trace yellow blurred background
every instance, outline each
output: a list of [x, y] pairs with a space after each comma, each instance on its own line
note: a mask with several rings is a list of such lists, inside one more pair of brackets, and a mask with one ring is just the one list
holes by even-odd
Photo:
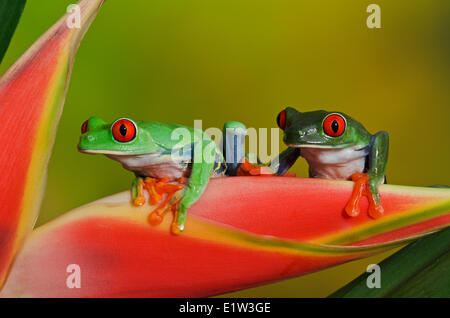
[[[388, 182], [394, 184], [425, 186], [433, 184], [450, 184], [450, 128], [450, 2], [446, 0], [417, 0], [375, 1], [381, 8], [381, 29], [368, 29], [366, 8], [372, 1], [350, 0], [226, 0], [203, 1], [199, 0], [136, 0], [128, 1], [108, 0], [84, 40], [78, 53], [67, 98], [50, 164], [47, 189], [38, 224], [42, 224], [69, 210], [107, 195], [129, 189], [132, 176], [117, 163], [102, 156], [89, 156], [78, 153], [76, 147], [82, 122], [94, 114], [109, 122], [123, 115], [134, 119], [168, 121], [192, 126], [195, 119], [203, 119], [203, 127], [221, 127], [226, 120], [239, 120], [251, 127], [276, 127], [275, 117], [287, 105], [302, 111], [321, 109], [342, 111], [360, 121], [372, 134], [383, 129], [390, 133], [390, 156], [387, 170]], [[383, 254], [301, 277], [229, 294], [233, 297], [325, 297], [366, 270], [366, 265], [378, 262], [391, 253]], [[29, 0], [0, 72], [4, 72], [32, 43], [62, 15], [73, 0]], [[307, 165], [300, 159], [293, 170], [299, 176], [307, 176]]]

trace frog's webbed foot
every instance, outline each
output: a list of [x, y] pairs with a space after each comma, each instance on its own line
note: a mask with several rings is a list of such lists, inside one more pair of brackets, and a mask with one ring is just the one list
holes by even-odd
[[371, 179], [369, 174], [365, 173], [354, 173], [351, 177], [355, 183], [351, 197], [345, 208], [346, 213], [352, 217], [358, 216], [360, 212], [359, 203], [362, 196], [366, 196], [369, 201], [369, 207], [368, 212], [369, 216], [375, 219], [380, 217], [384, 215], [384, 210], [381, 203], [378, 191], [378, 183], [374, 182]]
[[269, 167], [262, 165], [255, 165], [248, 160], [248, 159], [244, 157], [236, 172], [237, 177], [238, 176], [276, 176], [276, 173], [269, 168]]
[[144, 178], [144, 188], [148, 190], [149, 194], [149, 203], [153, 205], [159, 204], [149, 215], [148, 220], [151, 225], [158, 225], [163, 221], [164, 217], [169, 211], [173, 211], [175, 214], [174, 220], [172, 224], [172, 231], [175, 235], [180, 233], [174, 230], [174, 224], [177, 224], [178, 212], [178, 207], [181, 195], [179, 193], [184, 187], [187, 181], [187, 178], [181, 178], [174, 182], [170, 182], [170, 180], [166, 178], [159, 179], [153, 178]]
[[[238, 176], [278, 176], [276, 172], [271, 169], [270, 167], [262, 165], [255, 165], [248, 160], [247, 158], [243, 158], [243, 159], [236, 172], [237, 177]], [[282, 175], [280, 176], [282, 177], [296, 177], [296, 173], [286, 173]]]

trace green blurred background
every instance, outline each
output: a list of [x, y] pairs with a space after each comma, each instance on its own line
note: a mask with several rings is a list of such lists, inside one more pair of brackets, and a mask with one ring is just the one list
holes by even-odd
[[[276, 127], [275, 117], [282, 108], [291, 106], [303, 111], [322, 109], [343, 111], [362, 122], [369, 131], [387, 130], [392, 138], [387, 175], [389, 183], [422, 186], [434, 184], [450, 184], [450, 128], [450, 1], [414, 0], [376, 1], [381, 7], [381, 29], [368, 29], [366, 25], [366, 8], [372, 1], [348, 0], [343, 1], [257, 0], [151, 0], [136, 0], [128, 1], [108, 0], [88, 33], [79, 50], [49, 169], [47, 189], [38, 226], [67, 211], [94, 200], [129, 188], [132, 175], [115, 162], [100, 156], [89, 156], [78, 153], [76, 147], [82, 122], [92, 115], [111, 121], [122, 116], [145, 120], [161, 120], [193, 126], [193, 119], [203, 119], [203, 127], [221, 127], [225, 121], [233, 119], [243, 121], [250, 127]], [[378, 262], [391, 253], [383, 254], [297, 278], [226, 295], [244, 297], [321, 297], [329, 294], [365, 271], [367, 264]], [[4, 72], [32, 43], [62, 15], [73, 0], [29, 0], [0, 72]], [[307, 166], [302, 159], [293, 167], [298, 176], [307, 176]]]

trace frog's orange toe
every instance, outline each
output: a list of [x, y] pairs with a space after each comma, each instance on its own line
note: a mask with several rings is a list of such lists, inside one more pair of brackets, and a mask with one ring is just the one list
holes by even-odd
[[151, 225], [155, 226], [160, 224], [163, 220], [163, 215], [162, 215], [155, 211], [153, 211], [148, 217], [148, 221]]
[[347, 215], [351, 217], [355, 217], [359, 215], [360, 211], [359, 206], [359, 200], [353, 200], [353, 197], [347, 204], [345, 208], [345, 211]]
[[256, 166], [250, 162], [245, 158], [244, 158], [237, 171], [237, 175], [240, 176], [274, 176], [277, 174], [268, 167], [266, 166]]
[[171, 226], [171, 233], [175, 235], [180, 235], [183, 230], [176, 222], [173, 222]]
[[145, 196], [140, 196], [136, 197], [133, 201], [133, 205], [136, 206], [140, 206], [144, 205], [146, 201]]
[[249, 173], [252, 176], [274, 176], [275, 174], [271, 169], [265, 166], [259, 166], [250, 170]]
[[162, 200], [162, 195], [156, 190], [156, 186], [158, 182], [158, 179], [148, 177], [144, 179], [144, 183], [143, 187], [149, 192], [149, 204], [154, 205], [158, 203]]
[[369, 216], [374, 219], [377, 219], [383, 216], [384, 214], [384, 210], [382, 205], [381, 204], [377, 204], [371, 200], [370, 199], [369, 210]]
[[382, 206], [380, 205], [371, 205], [369, 206], [369, 210], [368, 212], [369, 216], [375, 219], [382, 217], [384, 214], [384, 210]]

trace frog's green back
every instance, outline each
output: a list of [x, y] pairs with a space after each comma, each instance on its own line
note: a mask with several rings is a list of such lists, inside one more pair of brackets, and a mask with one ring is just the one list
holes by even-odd
[[179, 124], [163, 122], [151, 121], [137, 121], [136, 123], [139, 129], [143, 129], [149, 133], [153, 142], [160, 147], [169, 150], [187, 145], [205, 139], [211, 139], [208, 135], [201, 130], [192, 127], [180, 125]]

